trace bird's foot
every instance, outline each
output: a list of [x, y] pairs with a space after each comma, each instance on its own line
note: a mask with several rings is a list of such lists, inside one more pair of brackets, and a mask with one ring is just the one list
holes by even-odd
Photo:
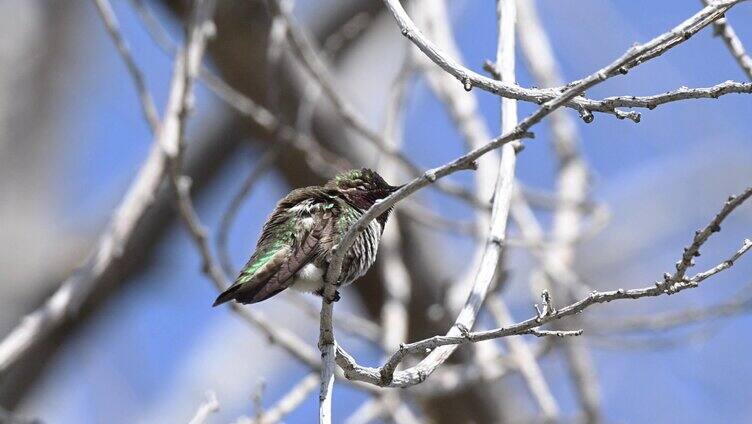
[[340, 295], [339, 293], [336, 289], [334, 295], [332, 298], [325, 297], [324, 290], [323, 288], [316, 291], [315, 294], [324, 298], [327, 303], [331, 303], [340, 301]]

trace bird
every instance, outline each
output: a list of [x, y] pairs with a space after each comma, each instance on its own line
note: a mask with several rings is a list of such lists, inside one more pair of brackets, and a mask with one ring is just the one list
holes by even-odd
[[[232, 300], [242, 304], [251, 304], [263, 301], [289, 288], [304, 292], [309, 292], [324, 297], [324, 280], [334, 249], [351, 226], [373, 205], [404, 186], [391, 186], [376, 172], [367, 168], [342, 171], [322, 186], [312, 186], [296, 189], [280, 200], [264, 225], [254, 253], [242, 269], [233, 284], [217, 297], [212, 306], [217, 306]], [[380, 239], [392, 207], [370, 222], [358, 236], [343, 258], [341, 273], [337, 283], [337, 288], [350, 284], [365, 274], [375, 261]], [[330, 301], [339, 301], [340, 295], [338, 291]]]

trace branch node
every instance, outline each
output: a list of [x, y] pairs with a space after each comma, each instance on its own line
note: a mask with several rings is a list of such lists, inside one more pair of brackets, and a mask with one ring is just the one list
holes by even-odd
[[583, 108], [584, 109], [580, 109], [579, 113], [581, 118], [582, 118], [585, 123], [592, 123], [594, 120], [594, 116], [592, 112], [588, 110]]
[[461, 323], [457, 323], [456, 326], [460, 332], [461, 336], [469, 341], [473, 340], [472, 339], [471, 336], [470, 331], [465, 325]]

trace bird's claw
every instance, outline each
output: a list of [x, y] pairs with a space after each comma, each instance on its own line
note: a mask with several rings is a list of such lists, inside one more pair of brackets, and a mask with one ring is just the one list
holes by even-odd
[[333, 298], [327, 298], [327, 302], [329, 303], [338, 302], [340, 299], [340, 295], [338, 291], [335, 291]]
[[333, 297], [326, 297], [324, 293], [324, 289], [323, 288], [317, 291], [316, 290], [316, 294], [324, 298], [327, 303], [331, 303], [340, 301], [340, 296], [339, 291], [335, 290]]

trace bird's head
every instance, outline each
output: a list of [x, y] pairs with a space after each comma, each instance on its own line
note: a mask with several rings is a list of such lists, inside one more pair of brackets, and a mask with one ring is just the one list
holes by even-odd
[[403, 186], [393, 186], [389, 184], [376, 172], [370, 169], [364, 168], [341, 172], [326, 184], [326, 188], [335, 189], [341, 193], [354, 205], [363, 210], [370, 208], [376, 201], [385, 198]]

